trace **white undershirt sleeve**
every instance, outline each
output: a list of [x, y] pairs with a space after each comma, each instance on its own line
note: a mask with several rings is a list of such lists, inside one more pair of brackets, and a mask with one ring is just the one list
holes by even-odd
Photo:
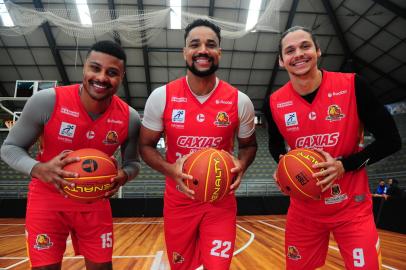
[[238, 133], [238, 138], [247, 138], [252, 135], [255, 131], [255, 121], [254, 123], [255, 115], [255, 110], [252, 102], [246, 94], [239, 91], [238, 92], [238, 115], [240, 122]]
[[151, 94], [147, 100], [144, 110], [144, 115], [142, 121], [142, 125], [147, 128], [156, 131], [163, 131], [164, 128], [163, 123], [163, 115], [166, 103], [166, 84], [154, 90]]

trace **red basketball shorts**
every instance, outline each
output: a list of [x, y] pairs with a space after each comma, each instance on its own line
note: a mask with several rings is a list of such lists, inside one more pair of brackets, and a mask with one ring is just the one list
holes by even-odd
[[228, 197], [233, 200], [231, 204], [220, 204], [202, 203], [183, 206], [172, 209], [165, 209], [164, 216], [164, 222], [165, 238], [168, 258], [172, 270], [193, 270], [202, 265], [207, 269], [214, 270], [228, 270], [232, 259], [236, 234], [236, 210], [235, 199], [233, 195]]
[[363, 270], [376, 270], [381, 269], [381, 255], [379, 239], [372, 215], [360, 217], [355, 217], [348, 221], [333, 223], [322, 223], [288, 214], [286, 228], [285, 239], [286, 269], [291, 270], [299, 269], [302, 270], [312, 270], [324, 265], [329, 245], [329, 240], [330, 232], [332, 232], [345, 263], [346, 269]]
[[112, 260], [113, 234], [112, 216], [110, 208], [101, 211], [87, 212], [38, 211], [28, 210], [26, 218], [27, 248], [30, 262], [33, 267], [43, 266], [57, 263], [62, 261], [66, 247], [68, 235], [71, 235], [72, 242], [76, 255], [82, 255], [89, 260], [96, 263], [109, 262]]

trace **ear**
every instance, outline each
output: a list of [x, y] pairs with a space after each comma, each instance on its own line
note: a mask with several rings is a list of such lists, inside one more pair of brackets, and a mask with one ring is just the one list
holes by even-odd
[[186, 47], [184, 47], [183, 50], [183, 55], [185, 62], [186, 60]]
[[322, 54], [320, 48], [318, 48], [317, 51], [317, 56], [320, 57], [321, 57]]
[[279, 66], [282, 68], [284, 68], [284, 64], [282, 59], [279, 55], [278, 60], [279, 58]]
[[219, 59], [221, 59], [222, 53], [222, 48], [219, 48]]

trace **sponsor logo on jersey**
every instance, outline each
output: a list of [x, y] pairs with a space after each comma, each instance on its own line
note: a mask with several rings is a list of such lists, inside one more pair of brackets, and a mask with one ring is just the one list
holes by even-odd
[[175, 109], [172, 112], [172, 122], [177, 123], [184, 123], [185, 121], [185, 110]]
[[308, 118], [311, 120], [316, 120], [317, 116], [316, 112], [313, 111], [308, 114]]
[[63, 114], [69, 115], [73, 117], [79, 118], [79, 112], [73, 111], [70, 110], [64, 107], [62, 107], [60, 111]]
[[193, 148], [197, 149], [209, 147], [215, 147], [215, 148], [219, 146], [222, 140], [222, 137], [210, 137], [190, 136], [179, 136], [177, 140], [177, 146], [184, 148]]
[[185, 103], [187, 102], [187, 98], [183, 97], [172, 97], [171, 100], [173, 102], [181, 103]]
[[49, 249], [53, 244], [51, 241], [50, 237], [46, 234], [38, 234], [36, 238], [36, 243], [33, 247], [39, 250], [45, 249]]
[[171, 127], [174, 128], [179, 129], [183, 129], [186, 127], [182, 124], [179, 124], [171, 123]]
[[286, 107], [291, 106], [293, 105], [293, 101], [284, 101], [286, 102], [277, 103], [277, 108], [282, 108]]
[[293, 246], [288, 246], [287, 252], [287, 256], [288, 258], [293, 260], [297, 260], [301, 259], [301, 255], [300, 255], [298, 250], [297, 247]]
[[186, 127], [182, 124], [171, 123], [171, 127], [174, 128], [179, 129], [183, 129]]
[[334, 104], [329, 106], [327, 111], [328, 117], [327, 115], [326, 120], [333, 121], [338, 121], [342, 119], [342, 118], [346, 115], [342, 114], [341, 108], [338, 105]]
[[61, 125], [59, 133], [59, 135], [66, 137], [73, 138], [75, 133], [76, 125], [74, 124], [69, 123], [65, 122], [62, 122]]
[[123, 121], [122, 120], [118, 120], [112, 119], [108, 118], [110, 119], [107, 119], [107, 123], [110, 123], [122, 125], [123, 123]]
[[289, 127], [298, 125], [298, 121], [296, 112], [290, 112], [292, 113], [288, 113], [284, 115], [285, 121], [286, 128], [287, 127]]
[[358, 203], [361, 202], [365, 201], [366, 197], [366, 196], [365, 194], [361, 194], [359, 195], [355, 195], [354, 197], [354, 201]]
[[346, 194], [341, 194], [339, 195], [327, 198], [325, 198], [325, 204], [328, 205], [340, 203], [345, 200], [348, 199], [348, 195]]
[[349, 91], [345, 90], [341, 90], [337, 92], [332, 91], [334, 92], [329, 92], [328, 95], [329, 99], [330, 98], [334, 96], [339, 96], [347, 93]]
[[205, 121], [205, 115], [201, 113], [197, 115], [196, 118], [197, 122], [201, 122], [200, 123]]
[[299, 127], [297, 126], [292, 126], [294, 127], [290, 127], [286, 129], [288, 132], [295, 132], [299, 131]]
[[331, 188], [331, 193], [332, 197], [325, 198], [325, 204], [328, 205], [339, 203], [340, 203], [345, 200], [348, 199], [348, 195], [346, 194], [341, 194], [341, 189], [339, 184], [333, 184]]
[[104, 139], [103, 143], [109, 145], [117, 144], [119, 143], [118, 136], [117, 132], [111, 130], [107, 132], [105, 140]]
[[225, 127], [229, 125], [230, 125], [229, 117], [227, 113], [225, 112], [218, 112], [216, 117], [216, 121], [214, 123], [216, 126], [221, 127]]
[[94, 139], [95, 135], [95, 132], [93, 131], [88, 131], [86, 134], [87, 139], [92, 140], [90, 139]]
[[302, 147], [307, 148], [321, 148], [335, 146], [337, 143], [339, 139], [339, 134], [340, 133], [336, 132], [335, 133], [321, 134], [316, 134], [308, 136], [300, 137], [297, 138], [295, 144], [296, 148]]
[[174, 264], [178, 264], [179, 262], [179, 264], [184, 262], [184, 257], [180, 254], [177, 252], [173, 252], [172, 260]]
[[231, 101], [221, 100], [218, 99], [214, 101], [216, 102], [214, 103], [219, 104], [231, 105], [234, 103]]

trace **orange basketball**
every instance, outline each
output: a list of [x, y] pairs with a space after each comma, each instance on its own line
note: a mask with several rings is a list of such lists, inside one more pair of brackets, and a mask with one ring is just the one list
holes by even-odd
[[320, 179], [312, 177], [312, 173], [320, 172], [320, 169], [313, 169], [312, 165], [320, 162], [324, 162], [325, 160], [323, 156], [314, 150], [302, 148], [296, 148], [298, 149], [291, 150], [280, 159], [277, 170], [277, 175], [278, 183], [282, 192], [292, 197], [299, 199], [313, 199], [317, 200], [321, 199], [321, 194], [322, 186], [316, 186], [316, 184]]
[[236, 175], [229, 170], [235, 166], [231, 155], [227, 152], [211, 148], [204, 148], [190, 155], [185, 162], [183, 166], [183, 172], [193, 176], [193, 180], [184, 180], [186, 185], [191, 189], [195, 191], [194, 199], [204, 202], [214, 202], [221, 199], [230, 192], [230, 185], [234, 182]]
[[115, 162], [106, 154], [100, 150], [89, 148], [85, 148], [69, 153], [68, 157], [80, 157], [80, 161], [68, 164], [64, 168], [65, 171], [75, 172], [79, 174], [78, 178], [64, 178], [67, 180], [76, 184], [75, 188], [65, 185], [62, 190], [71, 198], [83, 202], [93, 202], [103, 197], [107, 191], [109, 191], [112, 187], [110, 179], [117, 175], [117, 168]]

